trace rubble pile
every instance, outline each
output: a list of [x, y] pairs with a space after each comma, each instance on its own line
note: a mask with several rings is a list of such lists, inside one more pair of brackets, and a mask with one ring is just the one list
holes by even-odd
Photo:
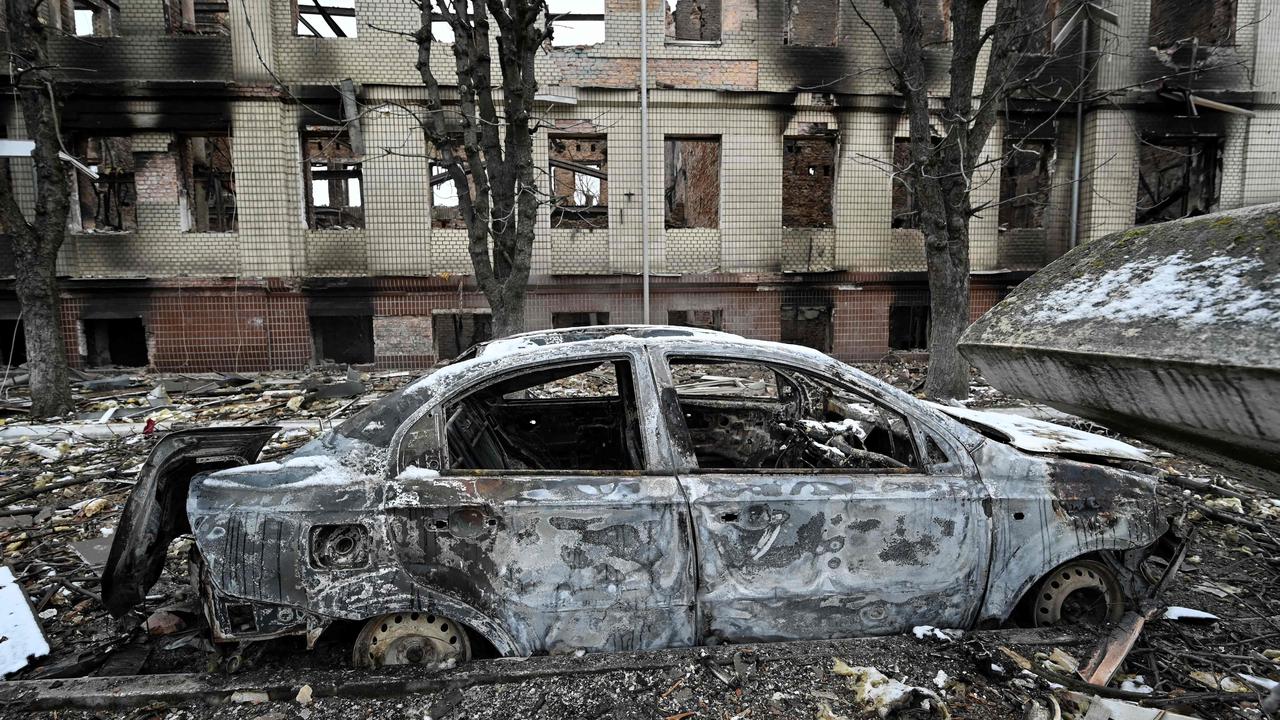
[[[1009, 629], [967, 632], [927, 627], [895, 637], [602, 655], [473, 661], [455, 669], [427, 672], [440, 682], [424, 682], [422, 668], [391, 668], [372, 673], [350, 669], [350, 636], [327, 632], [314, 653], [303, 653], [298, 638], [255, 644], [247, 653], [212, 645], [187, 577], [187, 540], [173, 544], [165, 571], [140, 618], [117, 623], [99, 601], [99, 574], [117, 519], [144, 458], [164, 430], [225, 424], [275, 424], [283, 427], [262, 455], [279, 457], [416, 374], [415, 373], [162, 377], [142, 374], [80, 381], [76, 417], [37, 426], [23, 422], [18, 393], [6, 402], [0, 441], [0, 540], [6, 560], [50, 651], [8, 677], [12, 680], [56, 680], [45, 692], [74, 692], [80, 678], [131, 676], [118, 681], [140, 688], [176, 673], [196, 673], [210, 683], [239, 683], [215, 705], [209, 692], [170, 692], [161, 709], [140, 701], [132, 717], [179, 718], [463, 717], [768, 718], [1008, 718], [1016, 720], [1167, 718], [1264, 718], [1280, 672], [1280, 501], [1171, 453], [1151, 451], [1167, 477], [1160, 490], [1187, 507], [1196, 528], [1179, 575], [1138, 622], [1105, 629]], [[0, 682], [0, 715], [86, 719], [131, 711], [37, 710], [8, 694]], [[1006, 399], [977, 380], [968, 404], [1033, 415], [1045, 410]], [[910, 390], [922, 375], [903, 362], [870, 369]]]

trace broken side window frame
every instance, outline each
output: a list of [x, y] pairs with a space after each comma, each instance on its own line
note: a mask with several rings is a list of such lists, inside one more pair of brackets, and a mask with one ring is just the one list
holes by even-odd
[[[301, 147], [306, 220], [308, 230], [346, 229], [350, 228], [361, 229], [366, 228], [365, 211], [365, 190], [363, 180], [363, 158], [357, 155], [346, 129], [341, 126], [307, 125], [301, 131]], [[328, 139], [327, 144], [341, 144], [348, 148], [350, 159], [313, 157], [308, 154], [309, 144], [314, 139]], [[327, 181], [326, 204], [318, 206], [315, 202], [314, 183], [321, 180]], [[359, 198], [359, 204], [351, 204], [351, 180], [356, 181], [356, 187]], [[321, 214], [332, 214], [336, 218], [334, 222], [322, 225], [319, 220]], [[334, 205], [335, 189], [342, 205]], [[325, 213], [317, 213], [318, 208], [323, 208]]]
[[[660, 395], [677, 404], [675, 408], [664, 408], [662, 415], [672, 438], [672, 451], [678, 455], [684, 454], [683, 462], [688, 473], [719, 475], [745, 474], [750, 475], [789, 474], [852, 475], [859, 476], [881, 474], [906, 475], [925, 477], [936, 473], [926, 462], [920, 451], [923, 436], [916, 420], [911, 415], [875, 398], [869, 393], [835, 376], [820, 375], [814, 371], [771, 359], [743, 359], [675, 350], [654, 353], [659, 360], [654, 363]], [[781, 378], [794, 385], [796, 381], [789, 375], [802, 375], [810, 382], [825, 383], [876, 407], [881, 413], [897, 417], [904, 425], [914, 465], [903, 468], [859, 468], [855, 467], [823, 468], [760, 467], [756, 468], [702, 468], [695, 453], [693, 441], [686, 423], [684, 410], [680, 407], [671, 369], [673, 358], [683, 363], [727, 364], [733, 363], [758, 365], [779, 373], [779, 399], [775, 401], [752, 400], [752, 402], [786, 402]], [[671, 388], [668, 394], [663, 388]]]
[[[357, 0], [293, 0], [294, 31], [295, 37], [307, 37], [327, 39], [346, 39], [358, 37]], [[335, 17], [352, 18], [351, 27], [347, 28], [338, 23]], [[348, 1], [351, 7], [344, 7]], [[335, 2], [341, 5], [330, 4]]]

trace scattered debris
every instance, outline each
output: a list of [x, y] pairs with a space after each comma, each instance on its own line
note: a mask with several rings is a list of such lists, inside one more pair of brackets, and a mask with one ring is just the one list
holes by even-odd
[[49, 654], [49, 647], [24, 591], [8, 565], [0, 565], [0, 676], [6, 676], [27, 666], [33, 658], [39, 658]]
[[853, 690], [856, 701], [861, 704], [864, 710], [874, 710], [879, 717], [888, 718], [908, 709], [917, 708], [928, 712], [930, 717], [945, 719], [950, 718], [950, 712], [945, 701], [931, 689], [909, 685], [886, 676], [874, 667], [850, 666], [840, 659], [834, 658], [832, 672], [849, 678], [849, 687]]

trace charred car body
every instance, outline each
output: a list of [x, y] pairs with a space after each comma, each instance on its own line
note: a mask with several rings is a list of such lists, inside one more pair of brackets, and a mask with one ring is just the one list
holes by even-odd
[[534, 333], [498, 340], [390, 395], [281, 461], [252, 464], [275, 428], [218, 428], [173, 432], [156, 445], [122, 517], [104, 576], [104, 600], [119, 615], [139, 604], [160, 573], [170, 539], [189, 531], [195, 538], [199, 585], [215, 639], [241, 642], [302, 633], [312, 642], [336, 619], [366, 621], [353, 654], [360, 665], [465, 659], [478, 640], [505, 656], [569, 650], [639, 650], [705, 643], [819, 638], [894, 633], [922, 624], [956, 627], [1000, 624], [1020, 610], [1041, 624], [1079, 617], [1111, 621], [1169, 570], [1177, 542], [1175, 524], [1156, 502], [1154, 472], [1141, 451], [1116, 441], [1054, 425], [921, 402], [815, 350], [684, 328], [614, 326]]

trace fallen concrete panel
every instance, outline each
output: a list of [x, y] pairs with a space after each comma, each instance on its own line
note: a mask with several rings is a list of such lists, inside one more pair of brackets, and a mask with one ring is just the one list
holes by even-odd
[[1080, 246], [1034, 275], [970, 327], [961, 338], [960, 349], [992, 385], [1009, 394], [1029, 398], [1220, 467], [1274, 493], [1280, 492], [1280, 349], [1280, 203], [1132, 229]]

